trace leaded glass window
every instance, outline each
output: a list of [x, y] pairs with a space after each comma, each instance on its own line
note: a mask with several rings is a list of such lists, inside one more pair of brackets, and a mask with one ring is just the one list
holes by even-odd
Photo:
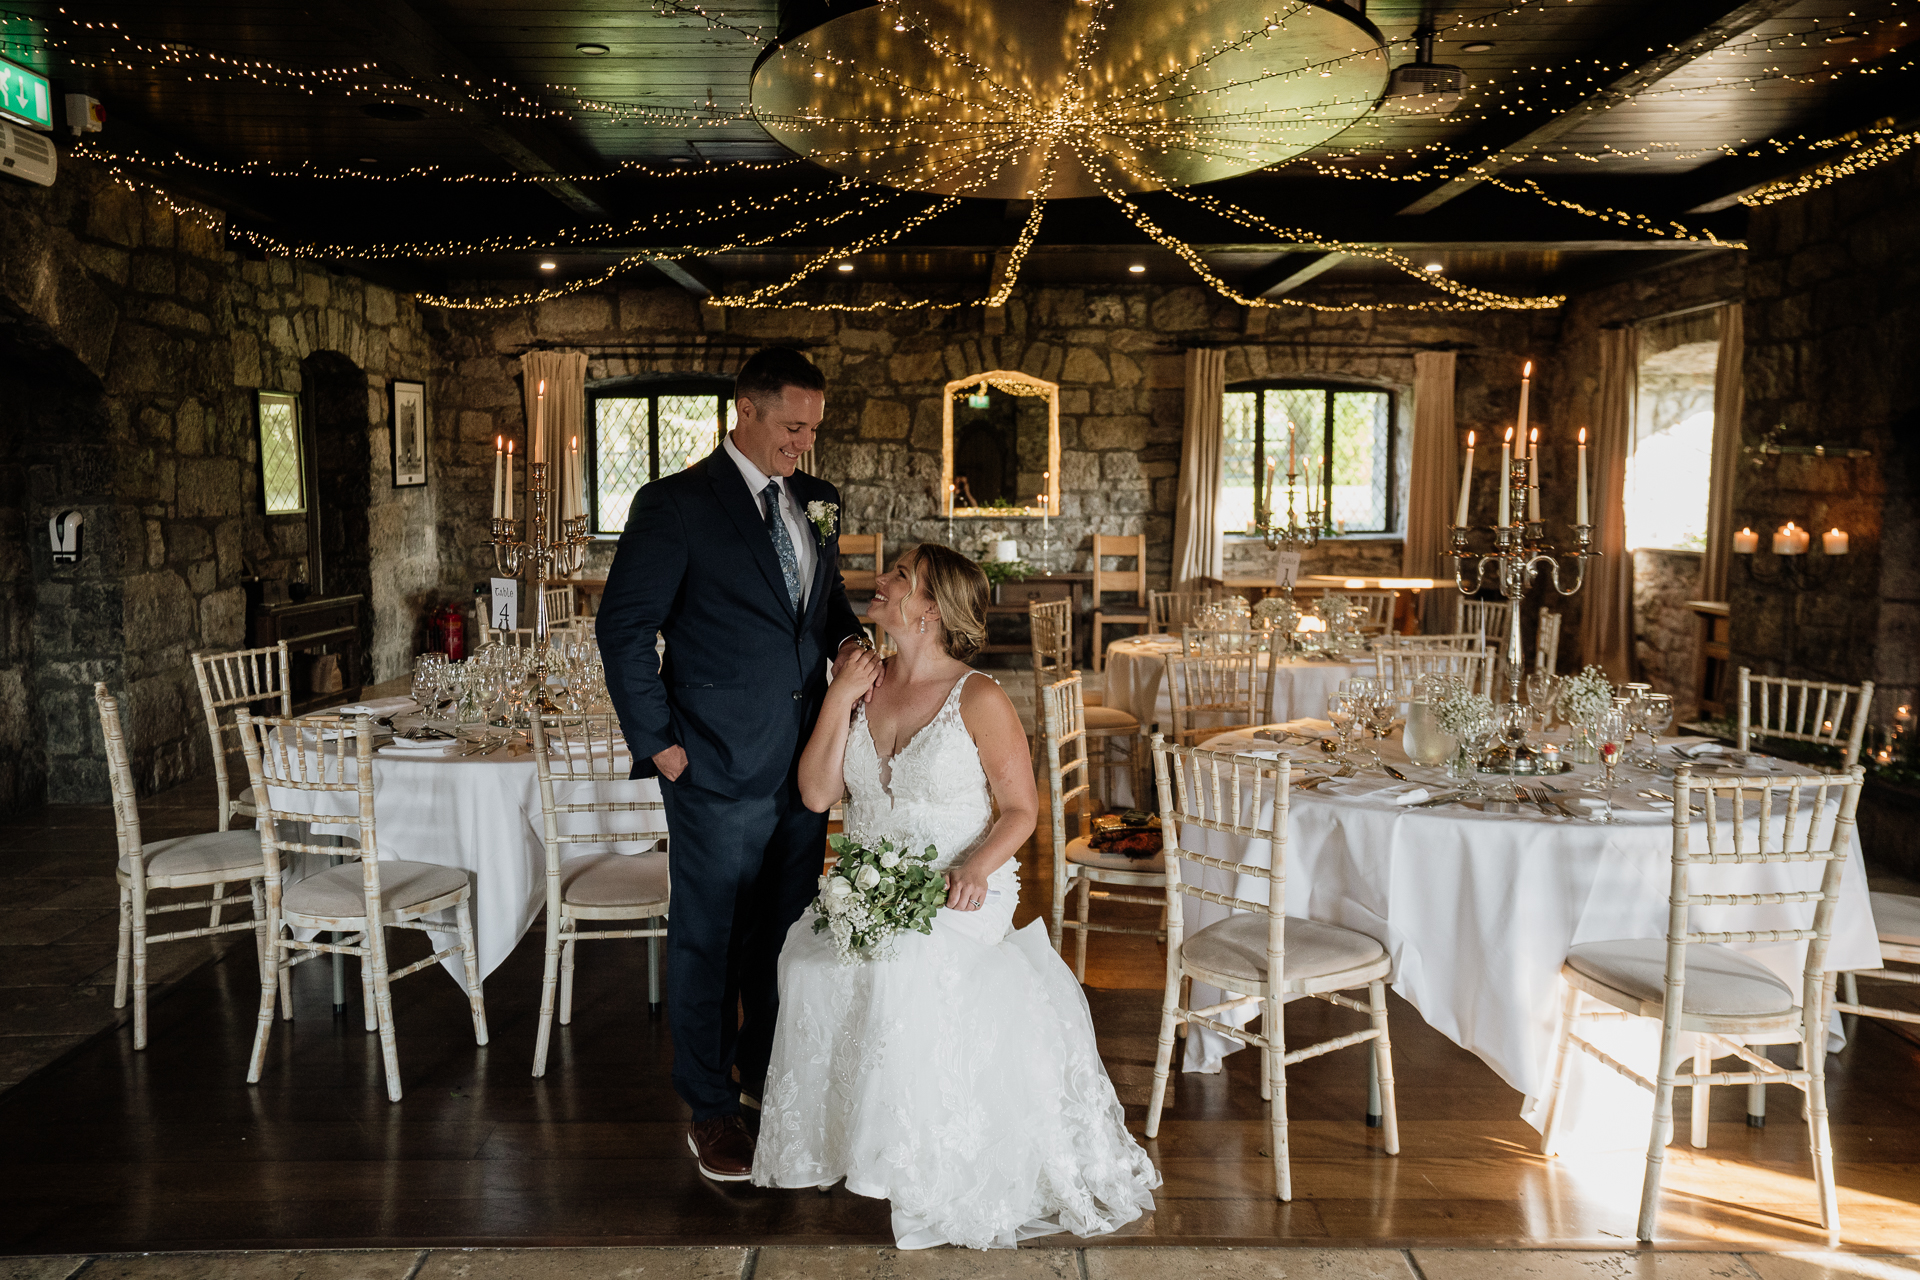
[[1323, 505], [1319, 495], [1326, 494], [1324, 524], [1329, 532], [1384, 533], [1393, 529], [1394, 448], [1392, 396], [1389, 392], [1287, 382], [1237, 383], [1224, 394], [1220, 528], [1251, 531], [1259, 506], [1269, 506], [1277, 522], [1286, 521], [1288, 473], [1295, 475], [1295, 515], [1305, 524], [1310, 477], [1317, 507]]
[[730, 423], [731, 391], [725, 380], [704, 380], [698, 383], [658, 382], [589, 393], [588, 406], [594, 468], [591, 490], [595, 532], [616, 533], [623, 531], [634, 496], [646, 483], [678, 472], [714, 451]]
[[258, 413], [262, 491], [265, 514], [271, 515], [304, 513], [306, 509], [303, 456], [298, 399], [290, 393], [258, 392]]

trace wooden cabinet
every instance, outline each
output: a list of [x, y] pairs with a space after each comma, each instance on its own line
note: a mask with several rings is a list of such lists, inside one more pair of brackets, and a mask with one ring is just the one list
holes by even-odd
[[[361, 662], [360, 621], [365, 597], [354, 595], [255, 606], [251, 618], [251, 646], [264, 647], [287, 641], [293, 661], [293, 709], [296, 715], [320, 707], [358, 700], [362, 688], [357, 677]], [[323, 654], [337, 655], [344, 686], [340, 689], [316, 692], [312, 686], [313, 658]]]
[[[988, 607], [989, 642], [983, 650], [989, 653], [1027, 653], [1031, 647], [1025, 622], [1030, 604], [1068, 600], [1073, 618], [1075, 651], [1084, 658], [1086, 635], [1087, 594], [1092, 580], [1091, 573], [1057, 573], [1004, 582], [996, 589], [994, 599]], [[1001, 621], [999, 629], [1005, 639], [994, 643], [995, 621]], [[1021, 621], [1017, 629], [1011, 621], [1016, 618]]]
[[1696, 696], [1701, 720], [1727, 718], [1727, 701], [1731, 675], [1730, 664], [1730, 621], [1729, 606], [1726, 602], [1688, 601], [1688, 606], [1700, 619], [1700, 643], [1696, 663]]

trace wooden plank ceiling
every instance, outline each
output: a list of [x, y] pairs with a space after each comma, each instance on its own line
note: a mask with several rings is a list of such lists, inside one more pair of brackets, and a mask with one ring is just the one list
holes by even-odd
[[[401, 255], [372, 265], [411, 283], [500, 289], [600, 270], [618, 253], [696, 251], [667, 274], [693, 290], [773, 278], [927, 202], [907, 195], [822, 231], [791, 233], [800, 207], [834, 208], [833, 175], [788, 153], [742, 112], [756, 59], [781, 27], [808, 26], [807, 0], [717, 0], [702, 13], [676, 0], [646, 5], [587, 0], [105, 0], [0, 0], [0, 53], [106, 102], [108, 128], [85, 144], [288, 244], [449, 243], [446, 256]], [[1804, 142], [1910, 114], [1911, 31], [1897, 0], [1532, 0], [1434, 8], [1392, 0], [1370, 8], [1398, 64], [1412, 59], [1411, 34], [1424, 21], [1437, 31], [1436, 60], [1464, 68], [1471, 88], [1446, 118], [1376, 113], [1305, 157], [1203, 189], [1312, 235], [1397, 247], [1459, 280], [1531, 294], [1576, 288], [1658, 264], [1702, 246], [1587, 216], [1507, 188], [1532, 182], [1557, 200], [1636, 213], [1738, 238], [1745, 224], [1738, 193], [1819, 160]], [[1383, 282], [1394, 276], [1361, 257], [1324, 258], [1311, 242], [1279, 243], [1161, 196], [1144, 203], [1227, 278], [1254, 292]], [[972, 200], [883, 251], [859, 256], [848, 274], [864, 281], [985, 284], [1027, 212], [1012, 202]], [[1192, 279], [1192, 271], [1149, 242], [1104, 200], [1050, 208], [1031, 269], [1040, 280]], [[751, 251], [712, 252], [744, 235], [776, 237]], [[737, 200], [742, 216], [715, 217]]]

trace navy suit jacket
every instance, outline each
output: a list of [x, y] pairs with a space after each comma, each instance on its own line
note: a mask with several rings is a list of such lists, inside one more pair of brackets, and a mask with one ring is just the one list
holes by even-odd
[[[846, 638], [863, 633], [840, 576], [837, 533], [818, 543], [817, 563], [801, 616], [795, 614], [760, 504], [724, 447], [683, 471], [644, 486], [636, 495], [609, 574], [596, 625], [608, 687], [639, 777], [655, 776], [652, 755], [678, 743], [688, 754], [686, 783], [731, 797], [774, 794], [785, 785], [818, 712], [831, 659]], [[833, 485], [798, 471], [788, 481], [798, 504], [840, 501]], [[656, 651], [656, 634], [665, 638], [664, 664]]]

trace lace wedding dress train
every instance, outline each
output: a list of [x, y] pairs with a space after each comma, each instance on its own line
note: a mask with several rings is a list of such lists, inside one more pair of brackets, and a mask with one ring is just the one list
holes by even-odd
[[[1041, 921], [1010, 932], [1018, 891], [1017, 869], [1012, 860], [990, 875], [988, 903], [978, 912], [939, 911], [931, 935], [900, 934], [891, 960], [842, 965], [808, 913], [789, 931], [779, 963], [780, 1012], [765, 1093], [752, 1181], [763, 1186], [816, 1187], [842, 1180], [856, 1194], [889, 1199], [898, 1246], [1012, 1247], [1021, 1238], [1061, 1231], [1087, 1237], [1112, 1231], [1151, 1208], [1159, 1174], [1124, 1126], [1124, 1114], [1098, 1055], [1087, 1004], [1070, 970], [1052, 950]], [[958, 710], [963, 677], [933, 720], [889, 761], [879, 758], [862, 708], [856, 715], [845, 756], [847, 833], [862, 840], [889, 838], [916, 850], [935, 845], [943, 869], [967, 854], [991, 826], [991, 798], [984, 770]]]

